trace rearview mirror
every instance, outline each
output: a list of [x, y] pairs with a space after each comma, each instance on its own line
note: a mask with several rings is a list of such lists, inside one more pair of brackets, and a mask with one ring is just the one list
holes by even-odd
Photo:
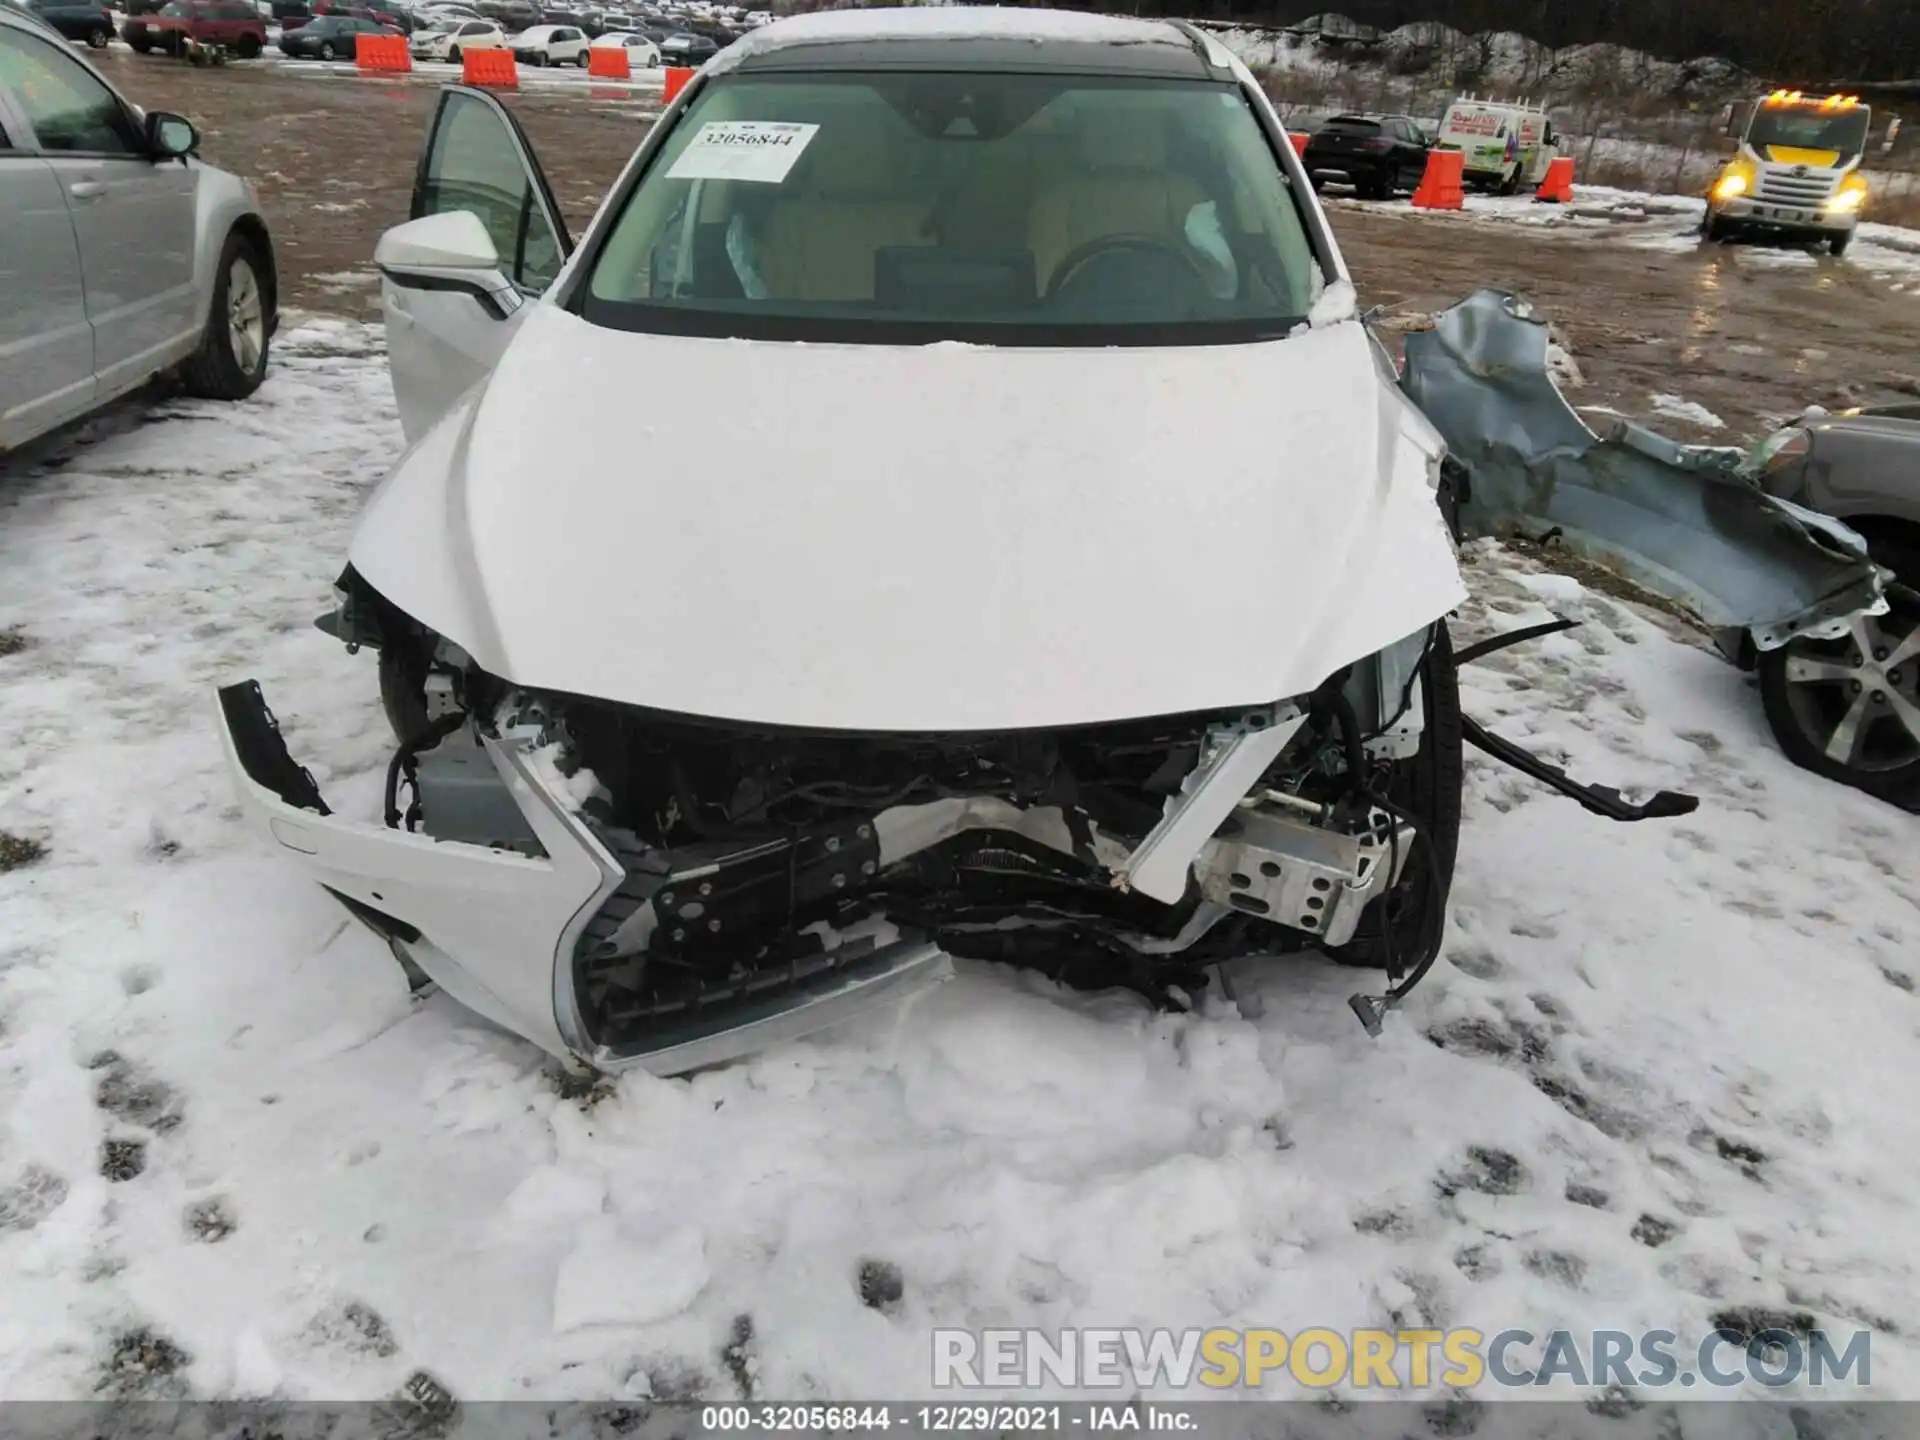
[[144, 123], [144, 137], [149, 152], [157, 158], [180, 158], [193, 154], [197, 149], [200, 137], [192, 123], [182, 116], [163, 112], [151, 112], [146, 115]]
[[455, 270], [496, 271], [501, 267], [498, 252], [483, 222], [470, 211], [458, 210], [425, 216], [390, 229], [379, 238], [374, 259], [380, 269], [406, 272]]

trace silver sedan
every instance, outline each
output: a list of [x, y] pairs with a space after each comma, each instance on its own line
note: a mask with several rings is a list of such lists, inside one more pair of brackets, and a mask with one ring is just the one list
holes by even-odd
[[171, 371], [196, 395], [237, 400], [253, 392], [263, 380], [276, 319], [276, 274], [269, 232], [250, 183], [195, 159], [199, 136], [184, 117], [139, 111], [50, 29], [11, 10], [0, 9], [0, 454]]

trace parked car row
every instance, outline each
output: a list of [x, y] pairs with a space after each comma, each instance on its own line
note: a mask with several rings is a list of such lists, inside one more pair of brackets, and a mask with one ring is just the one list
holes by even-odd
[[[269, 23], [280, 28], [278, 48], [288, 59], [354, 60], [359, 34], [409, 35], [414, 58], [459, 63], [468, 49], [508, 48], [522, 64], [587, 66], [592, 47], [627, 49], [632, 69], [701, 64], [755, 22], [745, 11], [736, 16], [711, 7], [640, 11], [541, 9], [524, 0], [478, 0], [478, 4], [367, 4], [360, 0], [126, 0], [119, 34], [136, 52], [177, 54], [190, 44], [222, 46], [244, 60], [261, 55], [270, 41]], [[39, 18], [64, 37], [101, 50], [115, 35], [115, 15], [101, 0], [0, 0], [0, 5]]]
[[420, 25], [412, 31], [411, 52], [416, 60], [460, 63], [467, 50], [506, 48], [523, 64], [588, 66], [592, 48], [626, 48], [631, 68], [652, 68], [663, 64], [698, 65], [718, 52], [723, 42], [688, 31], [662, 30], [643, 24], [628, 12], [547, 10], [534, 23], [521, 27], [482, 12], [504, 8], [494, 0], [484, 0], [483, 5], [432, 4], [419, 13]]

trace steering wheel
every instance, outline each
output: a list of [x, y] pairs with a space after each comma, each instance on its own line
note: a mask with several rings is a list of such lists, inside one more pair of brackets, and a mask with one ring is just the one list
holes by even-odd
[[1191, 256], [1184, 250], [1152, 235], [1122, 233], [1095, 238], [1070, 251], [1055, 267], [1044, 292], [1051, 299], [1072, 299], [1071, 290], [1085, 288], [1104, 271], [1109, 273], [1108, 294], [1116, 290], [1155, 295], [1178, 294], [1183, 302], [1204, 297], [1207, 293], [1205, 277]]

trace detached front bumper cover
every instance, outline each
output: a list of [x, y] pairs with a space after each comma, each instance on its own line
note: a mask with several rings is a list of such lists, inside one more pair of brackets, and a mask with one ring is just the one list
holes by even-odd
[[1461, 510], [1462, 529], [1469, 537], [1518, 530], [1537, 539], [1552, 533], [1571, 550], [1608, 565], [1642, 587], [1688, 606], [1711, 629], [1747, 631], [1761, 650], [1774, 648], [1801, 634], [1829, 632], [1853, 614], [1883, 611], [1882, 581], [1860, 536], [1837, 521], [1767, 495], [1736, 470], [1740, 457], [1728, 451], [1685, 446], [1638, 426], [1622, 422], [1602, 438], [1585, 426], [1547, 373], [1547, 327], [1518, 296], [1483, 289], [1439, 316], [1434, 330], [1407, 335], [1402, 388], [1435, 426], [1470, 473], [1469, 497]]
[[249, 680], [218, 691], [219, 727], [244, 818], [251, 828], [304, 866], [314, 879], [386, 940], [403, 963], [418, 967], [455, 999], [561, 1058], [608, 1070], [640, 1068], [662, 1076], [721, 1064], [783, 1041], [796, 1039], [937, 983], [951, 973], [950, 960], [935, 946], [913, 938], [878, 947], [834, 974], [828, 982], [765, 1006], [743, 1005], [686, 1014], [644, 1050], [616, 1054], [595, 1049], [583, 1026], [573, 990], [573, 959], [581, 931], [625, 877], [625, 871], [583, 821], [552, 794], [529, 761], [529, 742], [482, 738], [483, 749], [534, 831], [544, 855], [531, 856], [345, 818], [331, 811], [309, 773], [292, 759], [258, 684]]

